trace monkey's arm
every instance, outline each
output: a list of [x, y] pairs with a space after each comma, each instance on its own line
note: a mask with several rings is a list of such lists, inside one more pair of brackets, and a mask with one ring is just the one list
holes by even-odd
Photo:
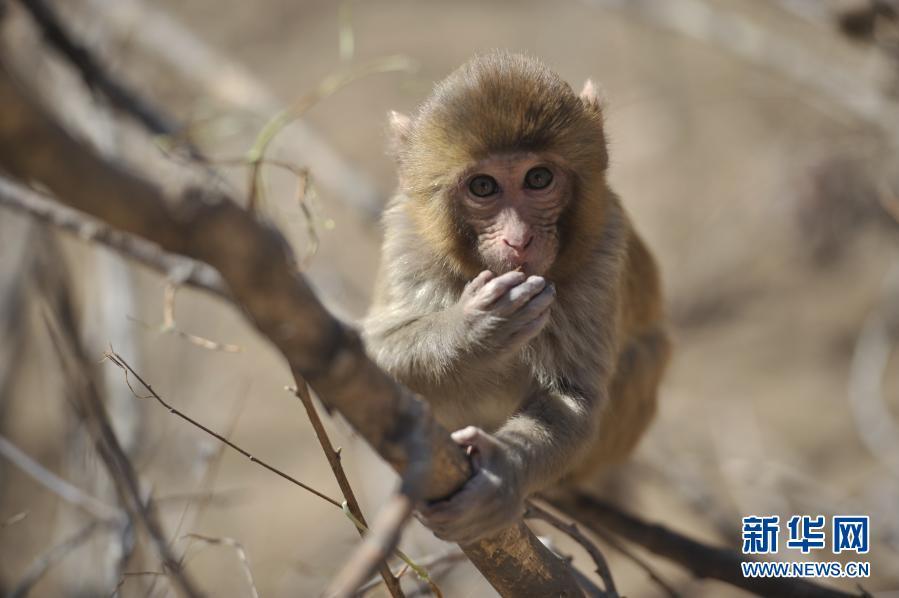
[[605, 391], [595, 390], [585, 392], [572, 388], [555, 388], [536, 391], [525, 403], [521, 410], [511, 418], [496, 432], [496, 436], [505, 447], [513, 466], [519, 473], [517, 483], [523, 495], [529, 495], [555, 483], [573, 467], [590, 447], [597, 434], [599, 419], [597, 411], [604, 400]]
[[527, 277], [519, 272], [511, 272], [498, 276], [486, 271], [467, 284], [457, 300], [449, 301], [424, 284], [408, 288], [405, 294], [393, 293], [394, 298], [383, 307], [375, 307], [365, 323], [365, 341], [376, 362], [413, 389], [423, 393], [439, 387], [445, 390], [447, 386], [469, 387], [474, 379], [488, 381], [545, 323], [555, 294], [554, 288], [541, 277]]
[[467, 544], [511, 524], [523, 514], [525, 497], [559, 480], [576, 461], [580, 453], [588, 447], [595, 433], [597, 419], [592, 403], [567, 392], [539, 391], [532, 396], [523, 409], [494, 434], [472, 426], [453, 432], [452, 437], [458, 443], [469, 448], [475, 467], [475, 474], [461, 490], [445, 500], [423, 506], [420, 510], [420, 519], [441, 539]]

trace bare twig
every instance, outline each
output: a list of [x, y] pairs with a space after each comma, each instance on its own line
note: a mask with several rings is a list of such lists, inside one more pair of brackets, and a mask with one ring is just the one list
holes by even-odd
[[[420, 557], [416, 557], [414, 560], [419, 566], [427, 570], [432, 584], [435, 579], [449, 570], [456, 564], [467, 561], [465, 554], [457, 549], [444, 553]], [[356, 596], [363, 596], [380, 585], [383, 581], [378, 577], [373, 577], [356, 591]], [[410, 566], [405, 564], [395, 576], [401, 579]], [[433, 592], [432, 588], [426, 584], [428, 591]]]
[[[288, 388], [302, 403], [324, 454], [334, 475], [345, 501], [349, 512], [364, 526], [368, 526], [350, 483], [342, 466], [340, 456], [333, 446], [316, 409], [307, 385], [304, 380], [297, 378], [298, 386]], [[392, 596], [396, 597], [402, 597], [403, 593], [398, 580], [394, 577], [385, 561], [379, 568], [379, 572]], [[360, 535], [364, 537], [363, 531], [357, 527]]]
[[113, 229], [101, 221], [74, 210], [0, 176], [0, 206], [20, 213], [74, 235], [80, 239], [106, 247], [163, 275], [179, 284], [207, 292], [227, 301], [232, 301], [231, 294], [218, 272], [209, 266], [191, 259], [162, 251], [158, 246], [139, 237]]
[[[374, 523], [354, 553], [333, 580], [325, 595], [334, 598], [348, 598], [355, 595], [365, 582], [379, 567], [387, 567], [385, 559], [396, 547], [402, 530], [412, 513], [415, 505], [415, 499], [401, 492], [393, 496], [377, 516]], [[443, 596], [432, 582], [431, 587], [435, 589], [438, 597]]]
[[156, 327], [136, 318], [130, 317], [128, 318], [145, 328], [163, 334], [172, 334], [196, 346], [206, 350], [233, 353], [242, 352], [240, 345], [218, 342], [183, 330], [178, 327], [174, 314], [175, 308], [175, 296], [179, 285], [170, 280], [166, 285], [164, 292], [163, 309], [163, 323]]
[[223, 545], [232, 548], [240, 561], [249, 585], [252, 598], [259, 598], [259, 594], [255, 583], [247, 554], [242, 544], [233, 538], [227, 537], [212, 537], [194, 533], [190, 533], [182, 537], [193, 539], [213, 545]]
[[[300, 487], [341, 510], [348, 516], [361, 533], [368, 531], [367, 525], [349, 510], [347, 503], [341, 503], [254, 456], [242, 447], [185, 414], [167, 402], [118, 354], [110, 350], [104, 357], [124, 371], [126, 383], [134, 396], [140, 399], [153, 398], [168, 411], [245, 456], [252, 462]], [[371, 534], [379, 546], [387, 546], [385, 556], [395, 549], [395, 539], [401, 525], [396, 523], [395, 508], [387, 511], [387, 515], [381, 525]], [[404, 477], [404, 491], [412, 504], [420, 491], [414, 486], [421, 483], [421, 479], [428, 470], [427, 461], [419, 459], [411, 462]], [[398, 550], [397, 555], [407, 562], [423, 578], [428, 578], [427, 572]], [[130, 382], [132, 375], [150, 395], [139, 395]], [[330, 444], [326, 434], [322, 437], [326, 440], [331, 454], [337, 458], [339, 471], [344, 473], [339, 464], [339, 456]], [[391, 533], [392, 525], [397, 525], [396, 530]], [[349, 489], [349, 485], [344, 475], [344, 479]], [[352, 496], [351, 487], [348, 492]]]
[[144, 396], [137, 394], [129, 381], [128, 384], [135, 396], [140, 399], [153, 398], [169, 412], [218, 440], [249, 459], [253, 463], [300, 487], [336, 507], [341, 508], [341, 503], [281, 470], [264, 461], [259, 459], [243, 448], [227, 438], [187, 415], [164, 400], [120, 355], [110, 350], [105, 353], [104, 357], [126, 373], [126, 383], [129, 377], [134, 377], [150, 395]]
[[525, 518], [529, 518], [542, 520], [566, 534], [583, 547], [593, 560], [596, 572], [602, 580], [608, 598], [620, 598], [606, 559], [597, 545], [580, 530], [576, 523], [564, 520], [545, 509], [537, 505], [532, 501], [528, 501]]
[[[256, 75], [199, 38], [185, 26], [169, 16], [154, 3], [141, 0], [88, 0], [83, 3], [87, 19], [103, 23], [105, 27], [95, 28], [95, 33], [109, 42], [127, 40], [133, 49], [177, 79], [181, 85], [196, 91], [198, 96], [222, 103], [230, 108], [261, 115], [272, 115], [286, 105]], [[384, 198], [373, 181], [339, 154], [330, 143], [303, 121], [293, 123], [282, 142], [284, 152], [308, 167], [331, 197], [353, 207], [371, 220], [379, 219]]]
[[849, 598], [858, 595], [831, 588], [800, 578], [756, 578], [743, 576], [740, 563], [748, 558], [731, 550], [709, 546], [657, 524], [648, 523], [604, 501], [583, 493], [574, 493], [565, 497], [545, 497], [548, 503], [591, 529], [605, 529], [687, 569], [697, 577], [702, 578], [716, 579], [759, 595], [771, 598], [785, 597], [796, 598]]
[[95, 447], [113, 482], [120, 501], [133, 521], [142, 526], [147, 533], [164, 569], [176, 590], [181, 594], [190, 598], [200, 597], [200, 593], [175, 559], [167, 542], [152, 501], [144, 501], [134, 467], [120, 445], [93, 379], [88, 375], [91, 365], [82, 353], [80, 345], [76, 342], [77, 334], [69, 313], [61, 314], [63, 321], [58, 321], [54, 315], [45, 310], [43, 314], [50, 335], [72, 392], [75, 411], [83, 421], [94, 442]]
[[136, 577], [153, 577], [154, 580], [160, 577], [165, 577], [166, 573], [157, 571], [135, 571], [131, 572], [123, 572], [120, 577], [116, 585], [110, 593], [110, 598], [117, 596], [119, 592], [129, 578]]
[[652, 565], [617, 538], [600, 527], [589, 530], [632, 562], [639, 568], [644, 571], [652, 582], [666, 595], [670, 598], [680, 598], [680, 593], [667, 581], [658, 572]]
[[23, 598], [27, 596], [37, 582], [43, 577], [45, 573], [62, 559], [86, 541], [97, 531], [109, 523], [99, 520], [93, 520], [69, 537], [37, 557], [28, 567], [20, 580], [7, 596], [11, 598]]
[[280, 132], [297, 120], [316, 104], [359, 79], [372, 74], [399, 71], [410, 72], [417, 68], [416, 63], [406, 56], [399, 55], [380, 58], [358, 65], [342, 68], [323, 79], [313, 90], [273, 116], [262, 129], [247, 155], [247, 160], [250, 167], [247, 194], [247, 208], [253, 210], [263, 192], [263, 185], [261, 177], [261, 170], [266, 161], [266, 154], [271, 144]]
[[6, 438], [0, 435], [0, 453], [23, 472], [66, 502], [80, 509], [92, 517], [103, 520], [114, 520], [122, 517], [122, 512], [118, 509], [106, 504], [51, 472], [20, 449]]

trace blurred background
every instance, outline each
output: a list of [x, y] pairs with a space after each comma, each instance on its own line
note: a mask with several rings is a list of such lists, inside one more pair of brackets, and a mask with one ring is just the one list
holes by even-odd
[[[872, 518], [871, 577], [861, 584], [876, 597], [899, 596], [899, 352], [893, 352], [899, 332], [899, 6], [886, 0], [656, 0], [474, 1], [70, 0], [51, 3], [75, 34], [116, 75], [187, 123], [184, 139], [158, 139], [152, 150], [135, 151], [134, 127], [110, 111], [47, 46], [19, 2], [3, 2], [2, 55], [76, 132], [143, 169], [173, 169], [179, 142], [195, 143], [238, 190], [246, 186], [245, 155], [270, 117], [289, 105], [303, 106], [302, 120], [280, 131], [267, 156], [308, 172], [308, 189], [298, 202], [296, 174], [287, 168], [265, 168], [262, 209], [289, 237], [326, 304], [345, 319], [359, 318], [366, 310], [379, 253], [379, 212], [396, 182], [386, 144], [387, 110], [413, 111], [437, 81], [480, 49], [505, 48], [536, 54], [577, 89], [591, 76], [605, 90], [612, 184], [660, 261], [677, 349], [661, 392], [659, 417], [629, 465], [609, 476], [603, 494], [643, 517], [720, 546], [740, 550], [741, 516], [867, 514]], [[260, 596], [313, 596], [322, 591], [359, 540], [350, 522], [333, 506], [267, 472], [147, 400], [133, 397], [120, 370], [100, 358], [111, 344], [169, 403], [330, 497], [340, 494], [300, 403], [283, 388], [293, 381], [280, 356], [229, 305], [187, 289], [177, 292], [174, 327], [165, 332], [166, 280], [107, 251], [0, 209], [0, 430], [8, 455], [17, 448], [44, 468], [108, 504], [117, 500], [88, 439], [66, 401], [69, 389], [44, 321], [48, 304], [70, 306], [118, 434], [156, 504], [174, 549], [209, 596], [248, 596], [251, 590], [234, 549], [187, 536], [194, 533], [241, 543]], [[52, 549], [83, 529], [89, 518], [6, 459], [0, 460], [0, 591], [10, 592]], [[163, 596], [172, 592], [164, 577], [122, 574], [157, 570], [151, 554], [130, 551], [129, 529], [102, 528], [56, 561], [30, 589], [33, 596], [111, 596]], [[340, 419], [326, 421], [366, 515], [373, 516], [396, 484], [395, 476]], [[409, 527], [400, 547], [415, 559], [439, 561], [434, 576], [446, 597], [493, 595], [474, 568], [416, 523]], [[744, 596], [743, 592], [643, 555], [684, 596]], [[602, 542], [621, 593], [637, 598], [665, 595], [633, 562]], [[829, 560], [836, 557], [783, 550], [771, 558]], [[853, 591], [855, 579], [826, 582]], [[569, 548], [590, 569], [579, 548]]]

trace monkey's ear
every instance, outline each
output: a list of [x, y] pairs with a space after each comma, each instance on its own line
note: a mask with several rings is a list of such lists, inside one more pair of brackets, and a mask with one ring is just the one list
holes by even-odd
[[391, 145], [394, 151], [406, 145], [410, 137], [412, 125], [410, 117], [397, 111], [389, 111], [389, 120], [391, 140]]
[[580, 98], [586, 107], [595, 111], [599, 114], [602, 114], [602, 108], [605, 103], [605, 99], [595, 84], [591, 79], [587, 79], [579, 95]]

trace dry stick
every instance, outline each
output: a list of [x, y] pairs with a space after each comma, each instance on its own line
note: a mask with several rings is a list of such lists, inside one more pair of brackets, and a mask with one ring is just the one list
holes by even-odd
[[[399, 492], [391, 498], [376, 518], [375, 522], [361, 544], [332, 582], [326, 594], [335, 598], [348, 598], [356, 594], [380, 564], [384, 564], [387, 557], [397, 546], [402, 531], [413, 512], [414, 507], [423, 497], [431, 467], [429, 446], [424, 445], [428, 438], [414, 435], [409, 446], [410, 459], [403, 473]], [[419, 578], [426, 582], [437, 597], [442, 598], [441, 591], [426, 572], [402, 553], [397, 551], [406, 563], [414, 569]]]
[[0, 176], [0, 205], [71, 234], [81, 239], [113, 250], [146, 267], [158, 272], [181, 285], [202, 290], [229, 302], [233, 302], [233, 297], [218, 272], [206, 264], [181, 256], [162, 251], [159, 246], [134, 235], [119, 231], [92, 217], [61, 204], [45, 196]]
[[529, 518], [542, 520], [566, 534], [582, 546], [588, 552], [596, 567], [596, 572], [603, 581], [608, 598], [620, 598], [610, 570], [607, 561], [597, 545], [581, 532], [576, 523], [565, 521], [561, 518], [529, 501], [528, 500], [525, 518]]
[[185, 340], [194, 345], [207, 350], [234, 353], [241, 352], [242, 348], [236, 344], [217, 342], [207, 338], [191, 333], [182, 330], [178, 327], [175, 316], [175, 301], [177, 290], [180, 286], [175, 282], [169, 281], [166, 286], [164, 291], [163, 310], [163, 323], [159, 330], [163, 333], [171, 333]]
[[[386, 567], [385, 559], [396, 547], [402, 530], [412, 513], [421, 489], [419, 480], [419, 488], [413, 489], [412, 484], [404, 483], [406, 489], [390, 498], [375, 519], [374, 523], [340, 572], [335, 576], [325, 594], [331, 598], [349, 598], [355, 595], [371, 575], [381, 566]], [[443, 597], [438, 587], [426, 577], [429, 584], [439, 598]]]
[[654, 567], [611, 534], [607, 532], [602, 528], [596, 528], [590, 530], [604, 541], [645, 572], [652, 582], [656, 584], [669, 598], [680, 598], [680, 593], [656, 571]]
[[[88, 374], [92, 365], [84, 356], [74, 339], [76, 332], [72, 321], [59, 322], [46, 309], [43, 314], [54, 347], [73, 394], [75, 409], [94, 441], [95, 447], [113, 482], [120, 500], [133, 520], [145, 529], [175, 589], [184, 596], [196, 598], [201, 595], [174, 557], [168, 545], [152, 501], [143, 501], [136, 472], [130, 460], [121, 447], [92, 378]], [[71, 363], [69, 359], [76, 360], [76, 364]]]
[[[334, 475], [346, 503], [346, 507], [357, 520], [367, 527], [367, 523], [343, 468], [340, 456], [333, 446], [315, 407], [307, 385], [302, 378], [297, 377], [297, 386], [288, 388], [303, 404], [308, 418]], [[379, 568], [379, 572], [391, 595], [395, 597], [402, 597], [403, 593], [398, 580], [392, 573], [387, 563], [383, 561]], [[364, 537], [363, 530], [357, 527], [360, 536]]]
[[379, 58], [362, 64], [343, 68], [327, 76], [309, 93], [301, 97], [292, 104], [274, 115], [263, 127], [247, 154], [247, 160], [250, 167], [248, 172], [247, 205], [250, 212], [254, 209], [263, 190], [261, 175], [261, 169], [266, 159], [266, 152], [279, 133], [292, 123], [300, 119], [310, 108], [358, 79], [372, 74], [398, 71], [411, 72], [417, 68], [416, 63], [406, 56], [399, 55]]
[[[178, 133], [178, 128], [172, 118], [110, 74], [84, 45], [80, 44], [67, 30], [52, 7], [42, 0], [20, 0], [41, 30], [45, 38], [79, 73], [88, 87], [106, 97], [115, 108], [132, 117], [154, 135], [172, 136]], [[200, 157], [199, 151], [191, 146], [187, 146], [188, 151], [195, 159]]]
[[743, 577], [740, 563], [747, 558], [731, 550], [709, 546], [673, 531], [661, 525], [648, 523], [604, 501], [583, 493], [577, 493], [564, 497], [544, 497], [549, 504], [570, 516], [590, 529], [605, 529], [687, 569], [697, 577], [718, 580], [768, 598], [847, 598], [860, 596], [824, 586], [799, 578], [763, 578]]
[[[200, 488], [208, 488], [207, 493], [210, 498], [217, 495], [210, 490], [218, 473], [224, 452], [228, 448], [226, 444], [219, 443], [217, 452], [208, 463], [199, 485]], [[246, 389], [240, 396], [239, 402], [233, 407], [229, 423], [224, 434], [226, 438], [233, 437], [241, 413], [246, 402], [247, 393]], [[172, 536], [172, 545], [177, 540], [192, 503], [188, 501], [182, 510]], [[203, 511], [209, 503], [204, 500], [200, 504], [195, 517], [195, 521], [199, 521]], [[190, 547], [189, 543], [183, 550], [178, 562], [184, 567], [187, 552]], [[148, 590], [147, 595], [152, 593], [158, 578], [154, 578]], [[161, 499], [157, 496], [157, 504], [161, 504]], [[127, 372], [125, 374], [127, 381]]]
[[[419, 566], [428, 570], [431, 578], [436, 577], [445, 571], [439, 568], [445, 567], [448, 569], [458, 563], [467, 561], [465, 554], [457, 549], [453, 551], [435, 555], [420, 557], [414, 559]], [[379, 577], [372, 577], [357, 590], [357, 596], [362, 596], [379, 586], [382, 582]], [[408, 565], [405, 565], [397, 577], [402, 577], [403, 573], [408, 569]]]
[[24, 575], [10, 592], [7, 598], [23, 598], [27, 596], [37, 582], [42, 578], [45, 573], [63, 558], [89, 539], [99, 529], [109, 524], [109, 522], [100, 520], [93, 520], [69, 537], [37, 557], [28, 567]]
[[[400, 504], [408, 510], [401, 522], [396, 502], [392, 500], [385, 512], [385, 517], [373, 527], [369, 536], [373, 545], [378, 547], [383, 553], [376, 562], [372, 560], [370, 547], [366, 546], [359, 550], [367, 557], [349, 561], [355, 564], [354, 571], [361, 568], [365, 574], [358, 584], [362, 584], [375, 568], [395, 547], [401, 525], [411, 512], [411, 507], [419, 495], [422, 479], [429, 469], [427, 460], [419, 458], [411, 461], [403, 478], [402, 496], [409, 502]], [[288, 474], [257, 458], [243, 448], [185, 414], [162, 399], [148, 383], [118, 354], [110, 350], [103, 356], [124, 371], [126, 383], [134, 396], [140, 399], [153, 398], [168, 411], [182, 419], [247, 457], [252, 462], [276, 474], [340, 509], [349, 517], [361, 532], [366, 531], [366, 525], [354, 516], [346, 507], [327, 495], [301, 482]], [[401, 552], [396, 553], [422, 578], [436, 588], [429, 580], [427, 572]], [[131, 384], [129, 376], [133, 376], [151, 394], [147, 396], [139, 395]], [[428, 454], [423, 450], [418, 454]], [[357, 577], [352, 577], [354, 583]]]
[[[301, 373], [325, 403], [339, 411], [384, 459], [402, 473], [424, 443], [434, 464], [430, 467], [425, 499], [438, 499], [454, 493], [471, 475], [471, 464], [464, 453], [430, 414], [427, 405], [381, 370], [366, 356], [359, 334], [336, 319], [325, 309], [296, 267], [296, 260], [282, 234], [242, 209], [225, 191], [210, 186], [185, 188], [179, 193], [168, 193], [151, 180], [129, 171], [71, 137], [12, 79], [4, 65], [0, 70], [0, 167], [23, 179], [39, 181], [65, 202], [123, 230], [155, 241], [166, 251], [184, 254], [219, 269], [233, 296], [253, 324], [279, 349], [294, 371]], [[582, 593], [568, 565], [543, 546], [522, 521], [463, 549], [495, 589], [504, 596], [535, 595], [578, 596]]]
[[[157, 7], [157, 3], [134, 0], [85, 0], [80, 3], [85, 13], [84, 20], [92, 24], [103, 23], [104, 27], [94, 28], [93, 33], [110, 45], [126, 41], [140, 59], [147, 60], [200, 97], [207, 98], [239, 111], [265, 115], [276, 113], [285, 104], [250, 71], [201, 40], [189, 29]], [[285, 153], [295, 157], [311, 169], [334, 199], [354, 208], [372, 221], [379, 219], [384, 199], [371, 179], [349, 163], [328, 143], [303, 121], [292, 125], [284, 149]]]
[[16, 446], [6, 438], [0, 435], [0, 453], [27, 475], [63, 500], [99, 520], [114, 520], [124, 515], [120, 510], [103, 502], [53, 473]]
[[242, 544], [238, 541], [229, 537], [212, 537], [194, 533], [190, 533], [182, 537], [198, 540], [213, 545], [223, 545], [232, 548], [240, 561], [249, 585], [252, 598], [259, 598], [259, 594], [254, 579], [247, 554]]
[[[140, 399], [150, 398], [154, 399], [167, 410], [171, 413], [218, 440], [249, 459], [252, 463], [256, 464], [301, 488], [338, 508], [342, 508], [341, 503], [292, 476], [262, 460], [257, 458], [249, 452], [220, 434], [187, 415], [167, 402], [138, 374], [131, 367], [120, 355], [111, 350], [104, 354], [105, 358], [123, 370], [126, 375], [126, 382], [134, 395]], [[150, 393], [149, 397], [140, 395], [135, 391], [128, 380], [128, 376], [132, 376]]]
[[142, 577], [149, 576], [155, 579], [159, 577], [164, 577], [166, 573], [155, 571], [136, 571], [132, 572], [123, 572], [116, 586], [110, 593], [109, 598], [114, 598], [125, 584], [128, 578], [133, 577]]

